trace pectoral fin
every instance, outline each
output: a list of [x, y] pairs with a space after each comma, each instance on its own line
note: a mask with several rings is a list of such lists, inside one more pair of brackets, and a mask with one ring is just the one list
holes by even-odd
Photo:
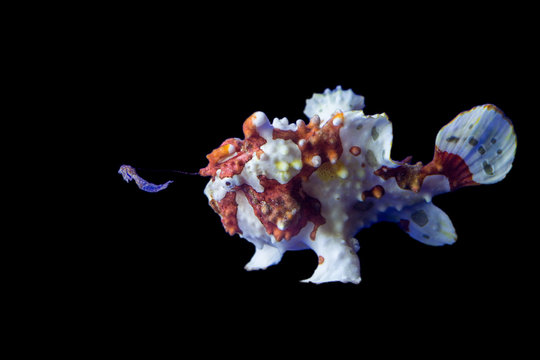
[[413, 238], [425, 244], [435, 246], [439, 246], [447, 244], [452, 244], [456, 241], [457, 237], [455, 230], [447, 214], [430, 202], [424, 202], [419, 204], [404, 208], [400, 211], [390, 215], [389, 219], [399, 223], [400, 227]]

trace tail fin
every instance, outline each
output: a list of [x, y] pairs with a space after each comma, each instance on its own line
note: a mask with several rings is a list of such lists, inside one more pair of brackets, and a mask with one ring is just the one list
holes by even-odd
[[425, 166], [422, 170], [425, 175], [444, 174], [448, 179], [452, 190], [465, 186], [495, 183], [502, 180], [511, 169], [515, 154], [517, 143], [512, 123], [495, 105], [489, 105], [478, 106], [468, 111], [460, 113], [457, 117], [439, 131], [436, 140], [435, 155], [433, 161]]

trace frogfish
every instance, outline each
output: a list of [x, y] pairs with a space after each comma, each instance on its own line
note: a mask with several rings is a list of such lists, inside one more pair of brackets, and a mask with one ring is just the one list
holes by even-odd
[[[317, 254], [318, 264], [311, 277], [303, 281], [312, 283], [339, 282], [360, 283], [359, 241], [355, 238], [360, 230], [380, 221], [395, 223], [414, 239], [431, 246], [451, 245], [457, 240], [455, 228], [446, 213], [432, 203], [433, 196], [468, 186], [500, 182], [511, 169], [517, 145], [513, 124], [494, 104], [481, 105], [459, 114], [436, 135], [433, 160], [427, 164], [411, 163], [412, 156], [398, 162], [390, 158], [393, 135], [391, 123], [386, 114], [366, 115], [363, 111], [365, 98], [339, 86], [333, 90], [327, 89], [321, 94], [317, 93], [307, 100], [304, 113], [309, 121], [298, 120], [290, 123], [286, 118], [276, 118], [271, 122], [263, 112], [255, 112], [243, 122], [244, 139], [229, 138], [207, 155], [208, 165], [199, 171], [200, 176], [211, 177], [204, 191], [212, 208], [220, 217], [224, 229], [231, 235], [237, 234], [254, 245], [255, 251], [245, 270], [261, 270], [279, 263], [285, 251], [311, 249]], [[158, 188], [144, 183], [152, 191]]]

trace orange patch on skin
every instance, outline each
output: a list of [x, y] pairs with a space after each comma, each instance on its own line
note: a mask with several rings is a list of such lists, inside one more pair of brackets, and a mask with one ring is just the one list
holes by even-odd
[[303, 144], [300, 148], [302, 153], [303, 168], [298, 176], [305, 180], [315, 171], [317, 167], [312, 166], [311, 159], [315, 156], [319, 156], [322, 164], [328, 161], [333, 163], [337, 161], [341, 155], [343, 151], [339, 134], [341, 127], [343, 127], [343, 120], [337, 125], [333, 125], [333, 119], [337, 118], [343, 119], [343, 114], [338, 112], [330, 121], [326, 122], [324, 126], [319, 127], [320, 123], [316, 120], [312, 120], [307, 125], [303, 122], [298, 122], [297, 131], [276, 129], [273, 130], [273, 139], [291, 140], [298, 145], [300, 140], [304, 140]]
[[207, 156], [207, 160], [217, 162], [231, 155], [236, 150], [230, 151], [231, 147], [234, 149], [234, 146], [230, 145], [231, 144], [225, 144], [216, 149], [211, 153]]
[[228, 139], [222, 143], [219, 147], [206, 156], [210, 164], [215, 165], [222, 160], [229, 156], [241, 148], [242, 142], [237, 139]]
[[242, 233], [238, 225], [237, 218], [237, 214], [238, 206], [236, 202], [236, 192], [228, 192], [222, 200], [217, 202], [215, 200], [211, 205], [215, 212], [221, 216], [221, 220], [223, 225], [225, 229], [231, 236], [237, 233], [241, 234]]
[[[262, 193], [257, 192], [248, 185], [244, 184], [239, 187], [245, 194], [256, 215], [264, 226], [267, 233], [274, 236], [279, 243], [283, 238], [289, 240], [300, 232], [306, 225], [308, 221], [314, 223], [314, 228], [310, 235], [311, 240], [315, 239], [316, 232], [319, 226], [326, 222], [321, 213], [321, 205], [318, 200], [304, 193], [301, 188], [300, 178], [296, 177], [285, 184], [281, 184], [277, 181], [273, 179], [269, 179], [263, 176], [259, 176], [260, 182], [265, 189]], [[277, 223], [281, 223], [283, 230], [278, 227]]]
[[[262, 153], [260, 147], [266, 143], [266, 140], [260, 136], [252, 122], [256, 115], [252, 115], [244, 122], [243, 129], [246, 140], [240, 140], [235, 138], [227, 139], [216, 149], [206, 156], [209, 161], [208, 167], [199, 170], [200, 176], [216, 176], [217, 170], [221, 170], [220, 178], [231, 177], [241, 173], [246, 163], [252, 158], [254, 154], [259, 157]], [[233, 157], [225, 161], [231, 154], [229, 146], [234, 146], [234, 149], [237, 154]]]
[[318, 263], [319, 265], [323, 264], [325, 260], [324, 257], [319, 255], [318, 258]]

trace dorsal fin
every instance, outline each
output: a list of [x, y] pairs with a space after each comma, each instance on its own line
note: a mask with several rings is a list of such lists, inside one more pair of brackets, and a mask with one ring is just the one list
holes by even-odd
[[306, 105], [303, 113], [310, 119], [317, 114], [321, 118], [322, 125], [332, 117], [332, 114], [338, 110], [345, 112], [353, 110], [362, 110], [364, 107], [364, 97], [356, 94], [351, 90], [342, 90], [341, 86], [337, 86], [335, 90], [326, 89], [322, 94], [318, 93], [314, 93], [312, 97], [306, 100]]

